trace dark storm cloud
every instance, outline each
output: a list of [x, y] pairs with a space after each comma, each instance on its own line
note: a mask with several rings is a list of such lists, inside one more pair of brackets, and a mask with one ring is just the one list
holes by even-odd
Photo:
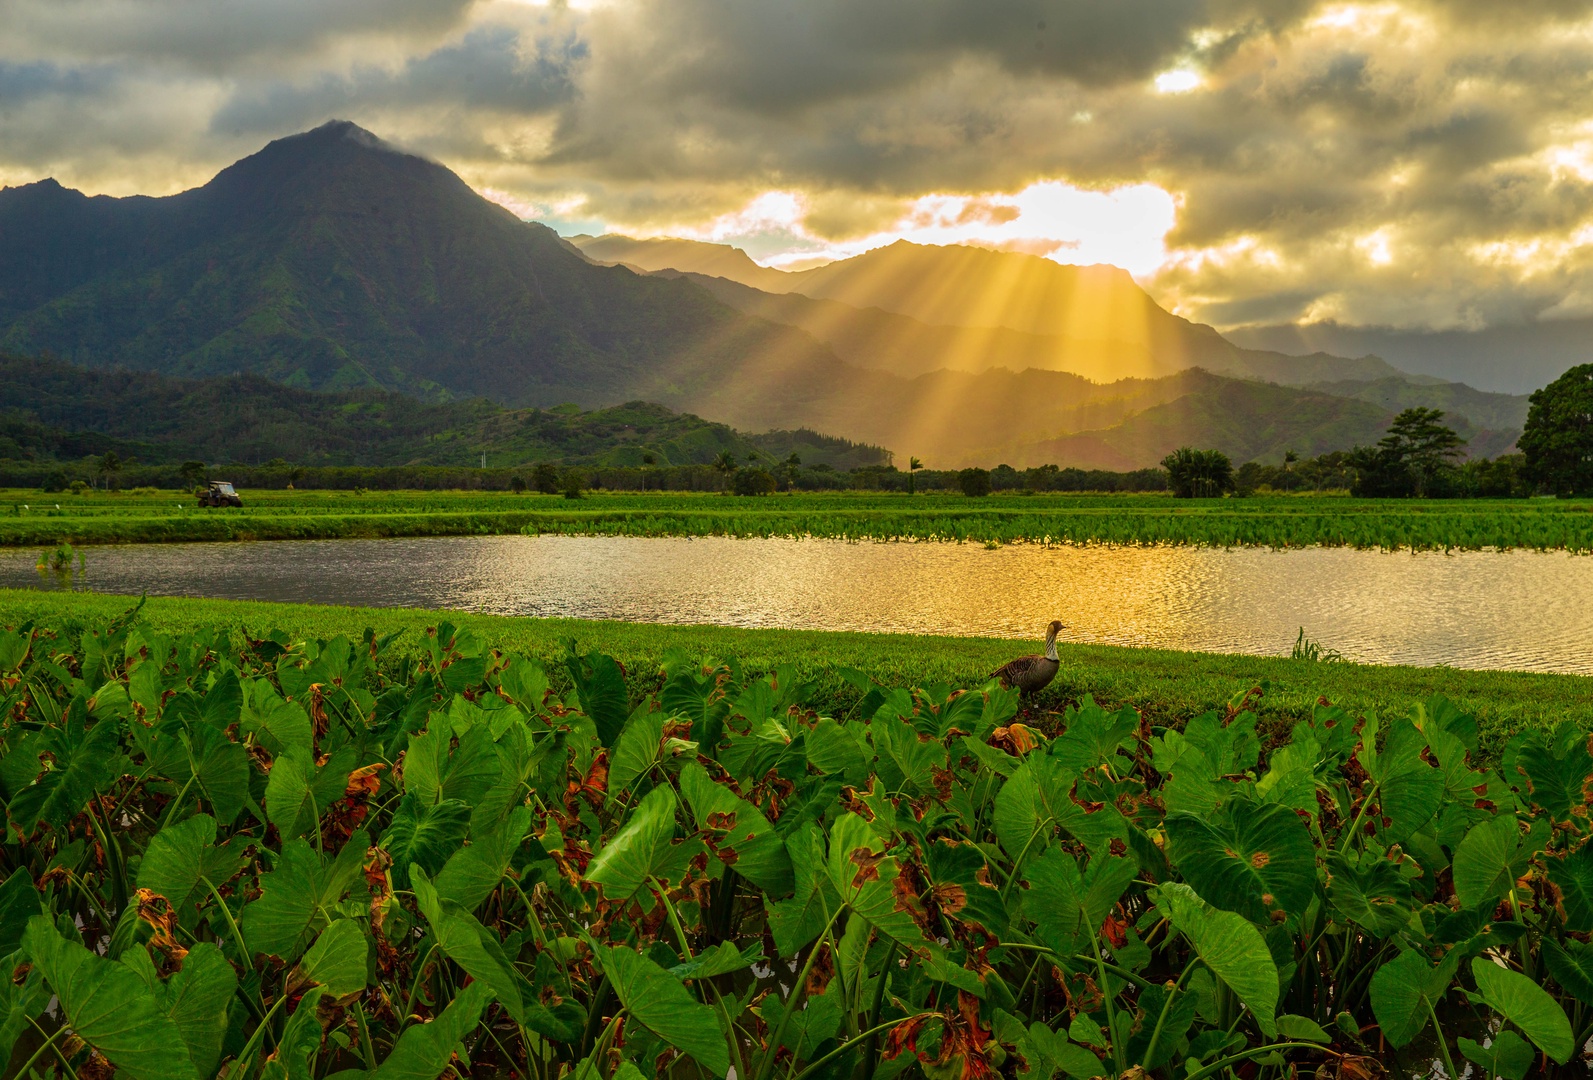
[[473, 29], [459, 41], [407, 61], [397, 71], [361, 67], [346, 75], [323, 75], [300, 85], [287, 82], [248, 86], [215, 112], [213, 127], [220, 131], [274, 133], [312, 125], [330, 117], [431, 107], [528, 115], [543, 113], [570, 100], [574, 92], [572, 72], [586, 54], [586, 45], [569, 32], [552, 28], [539, 38], [503, 25]]
[[6, 27], [7, 47], [67, 58], [125, 58], [172, 63], [201, 70], [228, 72], [238, 63], [259, 57], [296, 59], [350, 36], [398, 37], [438, 33], [458, 24], [473, 0], [155, 0], [0, 0], [0, 24]]
[[[1393, 325], [1460, 325], [1593, 303], [1593, 0], [1399, 0], [1371, 4], [1294, 0], [601, 0], [592, 7], [482, 0], [0, 0], [0, 177], [31, 180], [47, 168], [91, 190], [166, 190], [196, 182], [265, 141], [339, 115], [436, 157], [515, 206], [566, 206], [568, 216], [651, 230], [702, 224], [776, 188], [807, 200], [809, 232], [830, 239], [887, 230], [917, 195], [1015, 191], [1042, 179], [1099, 187], [1154, 182], [1179, 200], [1168, 263], [1151, 286], [1186, 313], [1227, 323], [1322, 318]], [[1157, 74], [1186, 70], [1188, 93], [1158, 93]]]

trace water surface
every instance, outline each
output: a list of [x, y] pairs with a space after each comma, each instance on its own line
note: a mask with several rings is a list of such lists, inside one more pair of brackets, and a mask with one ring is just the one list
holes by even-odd
[[[1065, 640], [1213, 651], [1287, 655], [1299, 629], [1354, 661], [1593, 673], [1593, 558], [1553, 553], [1388, 553], [1329, 548], [1282, 551], [1180, 547], [1001, 547], [932, 543], [852, 543], [841, 541], [494, 536], [490, 537], [140, 545], [88, 549], [85, 571], [69, 586], [107, 592], [470, 610], [483, 613], [793, 628], [1036, 637], [1052, 617], [1066, 622]], [[36, 552], [0, 553], [0, 586], [57, 588], [62, 582], [33, 570]]]

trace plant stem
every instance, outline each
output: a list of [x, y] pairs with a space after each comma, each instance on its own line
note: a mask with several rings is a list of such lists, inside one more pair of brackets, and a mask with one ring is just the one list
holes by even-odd
[[1427, 1003], [1429, 1014], [1433, 1024], [1445, 1065], [1446, 1071], [1449, 1077], [1459, 1080], [1460, 1075], [1455, 1069], [1448, 1046], [1447, 1039], [1441, 1025], [1433, 1002], [1424, 993], [1423, 1000]]
[[1342, 1056], [1318, 1043], [1304, 1042], [1282, 1042], [1249, 1049], [1219, 1060], [1188, 1075], [1184, 1080], [1201, 1080], [1233, 1065], [1256, 1056], [1280, 1050], [1300, 1048], [1305, 1049], [1313, 1049], [1337, 1056]]

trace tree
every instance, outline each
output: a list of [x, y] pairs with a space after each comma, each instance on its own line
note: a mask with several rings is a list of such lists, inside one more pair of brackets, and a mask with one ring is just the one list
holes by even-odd
[[990, 474], [987, 470], [978, 468], [967, 468], [960, 471], [958, 475], [958, 483], [964, 495], [970, 497], [984, 497], [989, 495], [991, 490], [991, 483]]
[[1440, 423], [1445, 414], [1440, 410], [1416, 406], [1399, 413], [1391, 423], [1387, 432], [1374, 448], [1358, 447], [1351, 451], [1349, 461], [1357, 470], [1356, 494], [1391, 497], [1407, 496], [1427, 497], [1436, 493], [1453, 478], [1455, 460], [1463, 455], [1466, 443], [1456, 432]]
[[182, 463], [179, 470], [181, 481], [185, 488], [194, 488], [204, 483], [207, 471], [205, 463], [201, 461], [194, 461], [190, 460]]
[[923, 468], [923, 464], [919, 458], [910, 456], [908, 469], [909, 473], [909, 494], [915, 494], [915, 478], [914, 474], [919, 470]]
[[509, 482], [510, 488], [515, 494], [523, 494], [527, 487], [526, 481], [520, 475], [515, 475], [511, 477]]
[[731, 481], [732, 492], [739, 496], [755, 496], [771, 494], [777, 489], [776, 479], [768, 470], [757, 467], [749, 467], [734, 474]]
[[1199, 450], [1183, 446], [1165, 457], [1161, 463], [1168, 476], [1169, 486], [1176, 498], [1216, 497], [1234, 489], [1234, 470], [1230, 459], [1219, 450]]
[[1528, 482], [1545, 491], [1561, 495], [1593, 492], [1593, 364], [1583, 364], [1570, 369], [1554, 381], [1531, 395], [1529, 413], [1517, 446], [1524, 456], [1523, 473]]
[[107, 489], [111, 486], [111, 477], [122, 469], [122, 463], [118, 455], [113, 451], [107, 451], [101, 458], [96, 469], [105, 479]]
[[531, 484], [540, 494], [557, 494], [561, 490], [557, 468], [551, 463], [543, 462], [536, 465], [533, 470]]
[[710, 466], [727, 477], [736, 471], [739, 466], [734, 454], [729, 450], [723, 450], [715, 457]]

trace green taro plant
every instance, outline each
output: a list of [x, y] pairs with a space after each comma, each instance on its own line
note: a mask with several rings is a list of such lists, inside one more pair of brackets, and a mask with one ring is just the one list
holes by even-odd
[[1253, 710], [1258, 689], [1172, 729], [1084, 700], [1056, 715], [1020, 714], [1017, 696], [993, 686], [882, 686], [850, 671], [856, 702], [836, 716], [817, 711], [796, 672], [670, 653], [656, 672], [632, 672], [569, 641], [563, 663], [545, 667], [443, 623], [401, 661], [392, 638], [308, 640], [216, 630], [165, 638], [134, 613], [71, 638], [36, 624], [0, 632], [0, 792], [7, 820], [0, 856], [0, 1038], [14, 1076], [149, 1080], [492, 1077], [789, 1080], [1363, 1077], [1418, 1068], [1513, 1078], [1580, 1074], [1593, 1022], [1593, 754], [1578, 728], [1514, 737], [1492, 761], [1478, 758], [1476, 721], [1439, 697], [1396, 717], [1353, 716], [1328, 704], [1265, 745]]

